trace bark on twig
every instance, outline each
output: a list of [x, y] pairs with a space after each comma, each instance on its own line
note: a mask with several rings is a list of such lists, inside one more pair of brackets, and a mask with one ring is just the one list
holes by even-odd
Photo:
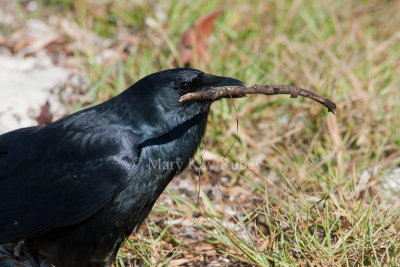
[[227, 87], [222, 87], [212, 88], [208, 90], [191, 93], [186, 94], [181, 97], [179, 101], [182, 102], [192, 100], [206, 101], [209, 100], [213, 101], [222, 98], [239, 98], [244, 97], [248, 94], [262, 94], [269, 95], [286, 94], [290, 94], [292, 98], [297, 98], [298, 95], [308, 98], [312, 99], [327, 107], [329, 111], [335, 114], [336, 110], [336, 104], [329, 100], [315, 93], [295, 86], [285, 85], [267, 85], [265, 86], [257, 85], [247, 87], [243, 86]]

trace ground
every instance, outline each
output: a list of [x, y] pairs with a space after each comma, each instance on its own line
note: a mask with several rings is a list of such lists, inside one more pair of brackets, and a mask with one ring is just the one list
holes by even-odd
[[173, 180], [156, 204], [145, 224], [126, 241], [118, 256], [116, 266], [249, 266], [291, 265], [336, 266], [398, 266], [400, 262], [400, 105], [400, 31], [400, 1], [305, 1], [204, 1], [76, 1], [70, 0], [10, 1], [0, 0], [0, 132], [54, 120], [66, 114], [108, 100], [142, 77], [156, 71], [187, 65], [218, 75], [234, 77], [250, 84], [293, 84], [316, 92], [335, 101], [338, 107], [335, 116], [314, 102], [300, 98], [253, 96], [237, 100], [224, 100], [213, 104], [204, 141], [188, 168]]

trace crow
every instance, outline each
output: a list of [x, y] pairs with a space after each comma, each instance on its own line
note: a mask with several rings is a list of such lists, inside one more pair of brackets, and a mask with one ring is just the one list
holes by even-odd
[[205, 132], [208, 115], [212, 101], [196, 101], [178, 102], [179, 98], [186, 93], [224, 86], [244, 86], [243, 82], [232, 78], [212, 75], [191, 68], [180, 68], [158, 72], [143, 78], [115, 97], [103, 103], [62, 118], [47, 125], [19, 129], [0, 135], [0, 244], [22, 240], [34, 263], [39, 266], [39, 257], [45, 256], [47, 262], [59, 266], [90, 266], [107, 261], [106, 265], [111, 265], [122, 243], [133, 231], [138, 229], [151, 210], [157, 199], [174, 176], [182, 171], [196, 151]]

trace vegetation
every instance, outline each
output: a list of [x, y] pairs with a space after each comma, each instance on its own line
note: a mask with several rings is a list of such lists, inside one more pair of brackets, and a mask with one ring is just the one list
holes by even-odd
[[[102, 0], [63, 1], [41, 0], [36, 10], [28, 12], [25, 1], [15, 1], [14, 12], [18, 13], [20, 26], [33, 17], [44, 20], [63, 33], [71, 57], [77, 59], [79, 69], [89, 82], [89, 89], [81, 100], [71, 104], [70, 111], [101, 102], [117, 94], [142, 77], [153, 72], [181, 65], [180, 50], [182, 36], [202, 15], [221, 9], [208, 43], [209, 57], [194, 58], [191, 66], [209, 73], [234, 77], [250, 84], [292, 84], [318, 93], [333, 100], [338, 106], [336, 115], [329, 114], [325, 108], [307, 99], [282, 96], [250, 96], [244, 99], [222, 100], [213, 104], [204, 142], [188, 169], [176, 177], [157, 203], [146, 223], [139, 231], [131, 236], [118, 256], [117, 266], [140, 264], [152, 266], [200, 265], [205, 264], [279, 266], [299, 265], [320, 266], [399, 266], [400, 259], [400, 177], [394, 175], [400, 163], [400, 31], [400, 1], [336, 1], [332, 0], [322, 1], [240, 1], [236, 0], [214, 1], [152, 1]], [[77, 24], [85, 34], [74, 39], [63, 26]], [[102, 42], [92, 41], [92, 34]]]

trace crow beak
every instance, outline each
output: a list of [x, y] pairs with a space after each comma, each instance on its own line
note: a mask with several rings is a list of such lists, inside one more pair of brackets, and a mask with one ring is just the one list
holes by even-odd
[[213, 75], [209, 74], [203, 74], [201, 78], [201, 80], [202, 90], [206, 90], [217, 87], [239, 86], [246, 86], [244, 83], [236, 79], [228, 77], [218, 76]]

